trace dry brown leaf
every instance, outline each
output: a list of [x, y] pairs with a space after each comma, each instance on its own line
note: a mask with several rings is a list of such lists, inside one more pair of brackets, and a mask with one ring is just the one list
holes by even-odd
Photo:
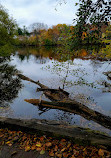
[[70, 142], [67, 146], [68, 149], [71, 145], [71, 144]]
[[66, 150], [66, 148], [64, 148], [60, 151], [62, 152]]
[[48, 147], [52, 146], [52, 143], [51, 142], [47, 142], [45, 145]]
[[58, 156], [56, 157], [62, 158], [62, 154], [60, 153], [55, 155]]
[[31, 150], [35, 150], [36, 149], [36, 145], [32, 145]]
[[58, 146], [56, 145], [55, 144], [54, 151], [57, 151], [58, 150]]
[[52, 157], [54, 156], [54, 152], [53, 151], [49, 151], [49, 156], [53, 156]]
[[61, 139], [61, 142], [65, 142], [66, 140], [65, 139]]
[[[98, 154], [100, 156], [104, 156], [104, 154], [106, 158], [109, 158], [111, 156], [109, 151], [103, 149], [99, 149]], [[107, 156], [106, 157], [106, 155], [107, 155]]]
[[100, 156], [104, 156], [104, 150], [103, 149], [99, 149], [98, 152], [99, 157]]
[[64, 152], [63, 155], [63, 157], [67, 158], [69, 154], [66, 152]]
[[37, 147], [36, 149], [37, 151], [41, 151], [43, 149], [41, 147]]
[[0, 138], [4, 136], [4, 134], [2, 134], [1, 133]]

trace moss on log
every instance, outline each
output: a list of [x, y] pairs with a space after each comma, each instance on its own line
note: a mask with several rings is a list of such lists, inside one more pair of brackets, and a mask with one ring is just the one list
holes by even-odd
[[109, 136], [104, 135], [91, 130], [89, 131], [88, 129], [82, 128], [75, 126], [71, 126], [62, 124], [56, 121], [50, 121], [34, 119], [28, 120], [15, 119], [11, 118], [0, 117], [0, 127], [7, 127], [17, 130], [24, 130], [29, 132], [30, 131], [34, 131], [32, 132], [38, 133], [39, 131], [50, 132], [59, 135], [71, 137], [75, 139], [76, 140], [80, 140], [84, 142], [89, 142], [89, 144], [99, 145], [103, 145], [109, 147], [110, 149], [111, 145], [111, 137]]

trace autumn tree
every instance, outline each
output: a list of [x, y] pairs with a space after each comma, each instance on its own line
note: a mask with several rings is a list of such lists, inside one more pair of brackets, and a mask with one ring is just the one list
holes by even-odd
[[44, 30], [45, 28], [45, 31], [48, 27], [46, 24], [37, 22], [38, 23], [34, 23], [29, 26], [30, 29], [32, 34], [34, 35], [32, 36], [36, 36], [36, 44], [38, 45], [39, 44], [39, 40], [38, 36], [40, 35], [40, 30]]
[[41, 31], [43, 32], [42, 35], [41, 35], [44, 42], [43, 41], [44, 45], [50, 45], [63, 44], [62, 40], [63, 41], [64, 41], [68, 38], [71, 31], [71, 26], [64, 24], [58, 24], [56, 25], [55, 25], [50, 28], [46, 31]]
[[79, 44], [82, 43], [82, 39], [81, 39], [83, 32], [87, 32], [92, 28], [90, 27], [95, 27], [95, 30], [93, 30], [95, 36], [95, 32], [96, 34], [97, 39], [100, 39], [101, 37], [101, 28], [103, 24], [107, 25], [110, 20], [111, 16], [111, 1], [107, 0], [95, 0], [97, 1], [89, 0], [79, 0], [79, 3], [76, 3], [76, 5], [79, 5], [79, 8], [76, 14], [77, 18], [73, 20], [75, 20], [77, 24], [76, 23], [75, 35], [77, 39], [79, 42]]
[[[101, 28], [103, 25], [107, 25], [109, 23], [107, 22], [111, 20], [111, 1], [109, 0], [80, 0], [77, 2], [76, 0], [75, 5], [77, 6], [78, 4], [78, 9], [76, 14], [78, 18], [74, 19], [75, 24], [76, 24], [73, 36], [72, 35], [73, 44], [78, 45], [76, 44], [80, 45], [85, 39], [86, 41], [86, 43], [92, 43], [94, 39], [94, 43], [95, 42], [99, 41], [102, 35]], [[69, 1], [67, 0], [57, 0], [60, 5], [63, 3], [65, 3]], [[81, 38], [86, 32], [87, 34], [86, 38]], [[93, 32], [92, 30], [90, 35], [90, 31], [93, 27]]]

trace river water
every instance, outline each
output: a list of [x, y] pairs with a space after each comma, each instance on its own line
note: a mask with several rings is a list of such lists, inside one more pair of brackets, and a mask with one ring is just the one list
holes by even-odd
[[[43, 92], [36, 92], [36, 88], [40, 87], [35, 84], [28, 81], [21, 80], [16, 78], [14, 74], [18, 71], [24, 75], [36, 81], [40, 80], [39, 81], [43, 84], [51, 88], [59, 88], [59, 87], [63, 88], [70, 93], [70, 98], [78, 101], [84, 104], [90, 108], [111, 117], [111, 93], [109, 88], [105, 87], [103, 83], [106, 82], [111, 84], [111, 80], [108, 80], [107, 76], [104, 75], [103, 72], [111, 71], [110, 61], [102, 61], [94, 59], [90, 59], [87, 51], [83, 49], [81, 54], [82, 58], [76, 57], [75, 59], [74, 55], [60, 53], [53, 49], [47, 49], [43, 48], [37, 49], [19, 49], [15, 51], [14, 55], [11, 56], [10, 61], [5, 61], [1, 63], [1, 80], [0, 78], [1, 87], [0, 116], [4, 116], [14, 118], [20, 118], [29, 119], [34, 118], [41, 119], [62, 121], [66, 122], [70, 124], [92, 129], [107, 133], [107, 134], [111, 135], [111, 131], [108, 129], [93, 121], [89, 121], [80, 115], [74, 114], [60, 110], [54, 109], [41, 109], [38, 107], [28, 103], [23, 100], [26, 99], [39, 99]], [[50, 100], [43, 95], [41, 99], [49, 101]]]

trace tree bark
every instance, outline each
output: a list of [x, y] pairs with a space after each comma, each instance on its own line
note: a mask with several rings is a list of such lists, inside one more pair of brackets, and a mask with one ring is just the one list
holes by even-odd
[[40, 104], [40, 102], [39, 99], [25, 99], [25, 101], [34, 105], [47, 108], [56, 109], [62, 110], [65, 111], [76, 114], [78, 114], [87, 119], [88, 120], [92, 120], [109, 129], [111, 129], [111, 119], [110, 117], [100, 113], [91, 109], [90, 109], [86, 106], [82, 104], [75, 101], [66, 101], [62, 102], [64, 101], [54, 102], [50, 102], [42, 100]]
[[[52, 102], [43, 101], [42, 99], [41, 105], [43, 105], [39, 107], [43, 107], [57, 109], [63, 110], [71, 113], [75, 113], [80, 115], [89, 120], [92, 120], [107, 128], [111, 129], [111, 118], [109, 116], [105, 116], [105, 115], [93, 110], [82, 104], [74, 100], [71, 100], [69, 97], [69, 93], [59, 88], [60, 89], [51, 89], [48, 87], [42, 84], [38, 81], [37, 82], [21, 74], [17, 74], [21, 79], [29, 81], [36, 84], [40, 86], [39, 90], [43, 91], [44, 93]], [[28, 99], [24, 100], [35, 105], [40, 105], [40, 100], [36, 99]], [[57, 102], [54, 102], [55, 101]]]
[[23, 119], [16, 119], [10, 118], [0, 117], [0, 126], [1, 128], [4, 127], [15, 130], [27, 131], [33, 133], [40, 133], [42, 131], [47, 133], [45, 134], [52, 133], [55, 135], [55, 134], [74, 138], [75, 140], [79, 142], [97, 145], [104, 145], [109, 148], [111, 148], [111, 137], [109, 136], [104, 135], [91, 130], [80, 127], [74, 126], [64, 125], [59, 122], [56, 121], [56, 122], [44, 120], [33, 119], [29, 120]]
[[54, 101], [58, 101], [67, 99], [71, 99], [69, 97], [69, 93], [60, 88], [58, 89], [51, 89], [48, 87], [42, 84], [38, 81], [34, 81], [31, 79], [21, 74], [17, 74], [17, 76], [24, 80], [26, 80], [36, 84], [40, 86], [42, 88], [40, 89], [39, 87], [39, 90], [43, 91], [46, 96], [47, 97], [51, 100]]

